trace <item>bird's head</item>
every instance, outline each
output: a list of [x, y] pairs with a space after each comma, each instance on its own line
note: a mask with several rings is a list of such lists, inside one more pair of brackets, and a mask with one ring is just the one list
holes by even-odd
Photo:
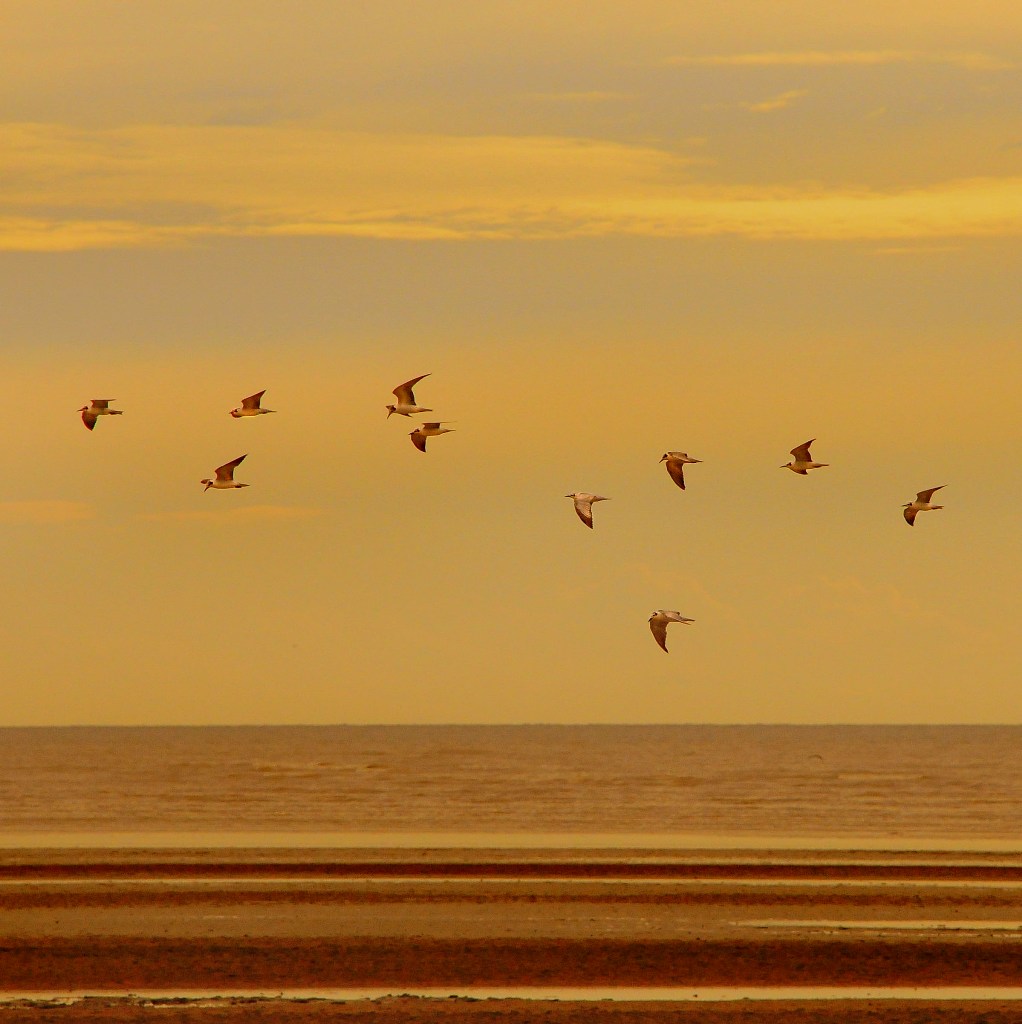
[[388, 419], [396, 410], [396, 406], [392, 405], [387, 405], [386, 407], [388, 411]]
[[234, 418], [240, 418], [240, 413], [239, 409], [232, 409], [229, 414]]
[[76, 411], [80, 413], [88, 411], [89, 407], [90, 406], [86, 405], [77, 410]]
[[213, 481], [210, 479], [203, 479], [199, 482], [205, 485], [204, 492], [209, 489], [212, 485]]

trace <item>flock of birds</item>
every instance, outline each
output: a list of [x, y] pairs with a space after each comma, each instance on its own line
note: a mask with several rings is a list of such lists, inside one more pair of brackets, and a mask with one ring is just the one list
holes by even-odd
[[[398, 385], [393, 391], [397, 404], [387, 404], [388, 418], [395, 414], [408, 417], [434, 411], [417, 403], [412, 389], [429, 374], [423, 374]], [[211, 488], [220, 490], [235, 489], [250, 486], [234, 480], [234, 472], [247, 456], [242, 455], [216, 468], [214, 477], [200, 480], [206, 491]], [[673, 610], [658, 609], [649, 617], [649, 627], [658, 645], [667, 653], [666, 637], [668, 624], [675, 622], [689, 624], [695, 621]], [[792, 460], [780, 467], [805, 477], [809, 471], [829, 466], [813, 459], [810, 450], [814, 438], [790, 450]], [[918, 512], [942, 509], [942, 505], [932, 503], [933, 494], [947, 485], [941, 485], [919, 491], [914, 500], [903, 505], [903, 515], [909, 526], [913, 526]], [[661, 458], [671, 479], [681, 489], [685, 491], [684, 466], [702, 462], [681, 451], [667, 451]], [[578, 491], [564, 496], [572, 499], [577, 516], [590, 529], [594, 528], [592, 504], [609, 499], [605, 496], [587, 492]], [[453, 431], [444, 424], [451, 421], [421, 422], [409, 435], [414, 446], [425, 454], [427, 439]], [[87, 429], [93, 430], [99, 417], [107, 415], [123, 415], [122, 411], [109, 408], [114, 399], [92, 399], [91, 404], [78, 410]], [[252, 417], [275, 412], [260, 405], [266, 389], [243, 399], [241, 405], [228, 413], [235, 418]]]

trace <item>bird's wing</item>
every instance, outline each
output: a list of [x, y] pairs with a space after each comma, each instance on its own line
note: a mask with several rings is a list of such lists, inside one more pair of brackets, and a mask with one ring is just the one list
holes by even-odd
[[82, 412], [81, 417], [84, 424], [90, 431], [93, 430], [97, 420], [96, 416], [87, 410]]
[[684, 463], [669, 459], [666, 462], [666, 468], [673, 481], [683, 490], [685, 489], [684, 475]]
[[399, 404], [415, 404], [412, 388], [420, 381], [430, 374], [424, 374], [410, 380], [399, 385], [391, 392], [397, 397]]
[[810, 440], [792, 449], [790, 453], [796, 461], [811, 461], [810, 448], [815, 439]]
[[687, 624], [696, 621], [693, 619], [688, 618], [675, 611], [664, 611], [663, 614], [667, 616], [671, 621], [683, 623]]
[[426, 452], [426, 436], [418, 428], [414, 431], [410, 432], [409, 436], [414, 446], [422, 452]]
[[91, 399], [91, 405], [92, 409], [107, 409], [113, 400], [109, 400]]
[[226, 481], [233, 480], [233, 475], [234, 469], [246, 458], [246, 454], [235, 459], [218, 467], [215, 472], [217, 480]]
[[906, 507], [903, 511], [904, 517], [909, 526], [913, 526], [917, 514], [917, 510], [911, 507]]
[[260, 401], [266, 389], [243, 399], [242, 404], [242, 409], [258, 409], [260, 406]]
[[653, 615], [649, 621], [651, 631], [658, 645], [666, 652], [668, 652], [666, 641], [667, 622]]
[[591, 507], [592, 503], [591, 499], [575, 497], [574, 502], [574, 508], [582, 522], [586, 524], [591, 530], [593, 527], [593, 523]]
[[929, 503], [933, 495], [938, 490], [947, 485], [939, 485], [939, 486], [927, 489], [917, 493], [917, 500], [921, 502]]

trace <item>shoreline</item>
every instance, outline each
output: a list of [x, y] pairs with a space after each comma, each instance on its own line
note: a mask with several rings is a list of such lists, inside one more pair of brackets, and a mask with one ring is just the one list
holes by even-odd
[[153, 1019], [174, 1024], [208, 1020], [236, 1024], [255, 1021], [288, 1024], [319, 1024], [324, 1021], [371, 1021], [377, 1024], [403, 1024], [420, 1021], [454, 1024], [536, 1024], [586, 1024], [593, 1021], [609, 1024], [844, 1024], [851, 1020], [864, 1024], [1018, 1024], [1018, 1004], [995, 999], [954, 1000], [905, 1000], [891, 999], [835, 1000], [791, 999], [774, 1002], [707, 1002], [701, 1003], [536, 1001], [464, 997], [426, 998], [403, 994], [375, 999], [334, 1002], [314, 998], [295, 1001], [272, 998], [225, 997], [200, 999], [91, 996], [76, 1002], [32, 999], [0, 1005], [0, 1022], [34, 1021], [39, 1017], [75, 1024], [118, 1024]]
[[[553, 1021], [840, 1021], [839, 1006], [855, 1007], [856, 1021], [1019, 1021], [1022, 1014], [1017, 938], [1022, 932], [1022, 856], [987, 853], [803, 850], [519, 849], [157, 849], [0, 849], [0, 993], [92, 993], [69, 1005], [0, 998], [0, 1022], [44, 1014], [66, 1020], [116, 1023], [150, 1015], [183, 1020], [321, 1020], [332, 1019], [496, 1021]], [[534, 986], [562, 992], [704, 990], [703, 999], [513, 999]], [[785, 989], [779, 998], [708, 999], [709, 989]], [[314, 991], [386, 990], [371, 999], [324, 999]], [[918, 998], [872, 995], [880, 989], [917, 989]], [[500, 998], [474, 994], [499, 989]]]

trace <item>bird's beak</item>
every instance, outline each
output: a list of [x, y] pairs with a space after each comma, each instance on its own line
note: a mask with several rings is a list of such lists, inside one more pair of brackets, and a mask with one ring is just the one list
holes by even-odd
[[667, 460], [668, 456], [666, 454], [658, 461], [662, 462]]
[[392, 409], [388, 409], [388, 414], [387, 418], [391, 418], [389, 417], [393, 414], [394, 410], [391, 408]]

